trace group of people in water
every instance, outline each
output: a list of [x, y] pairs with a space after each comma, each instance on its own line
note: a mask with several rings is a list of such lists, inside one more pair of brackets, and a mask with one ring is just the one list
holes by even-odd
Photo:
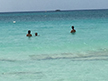
[[[28, 34], [25, 36], [31, 37], [32, 35], [30, 30], [28, 30]], [[72, 29], [70, 33], [75, 33], [76, 31], [74, 28], [74, 26], [72, 26]], [[38, 33], [35, 33], [35, 36], [38, 36]]]
[[[28, 34], [25, 36], [31, 37], [32, 35], [30, 30], [28, 30]], [[35, 36], [38, 36], [38, 33], [35, 33]]]

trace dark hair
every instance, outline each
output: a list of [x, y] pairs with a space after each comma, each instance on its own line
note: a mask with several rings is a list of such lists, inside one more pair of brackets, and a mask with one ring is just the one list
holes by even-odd
[[35, 36], [39, 35], [37, 34], [39, 33], [35, 33]]
[[28, 34], [32, 33], [30, 32], [32, 31], [28, 30]]
[[72, 26], [72, 29], [74, 29], [74, 26]]

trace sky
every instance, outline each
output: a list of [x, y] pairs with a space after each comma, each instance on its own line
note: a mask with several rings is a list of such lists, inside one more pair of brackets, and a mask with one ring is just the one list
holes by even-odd
[[87, 9], [85, 10], [90, 9], [108, 9], [108, 0], [0, 0], [0, 12], [13, 12], [28, 11], [53, 11], [58, 9], [63, 10], [83, 10]]

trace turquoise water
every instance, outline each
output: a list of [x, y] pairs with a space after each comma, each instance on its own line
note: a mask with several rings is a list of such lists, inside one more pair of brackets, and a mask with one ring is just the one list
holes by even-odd
[[[75, 11], [53, 12], [48, 12], [16, 13], [1, 13], [0, 16], [0, 30], [1, 34], [0, 41], [0, 69], [1, 67], [0, 74], [0, 80], [4, 81], [8, 80], [9, 81], [22, 81], [34, 81], [50, 81], [48, 80], [57, 81], [96, 81], [96, 80], [100, 81], [104, 81], [108, 80], [107, 75], [108, 75], [107, 71], [108, 65], [107, 59], [108, 61], [108, 36], [107, 38], [108, 32], [108, 10], [87, 10], [85, 11]], [[76, 31], [75, 35], [70, 33], [72, 24], [73, 25], [75, 26]], [[30, 30], [31, 30], [32, 37], [28, 38], [26, 35], [29, 29]], [[35, 32], [38, 32], [39, 36], [35, 37]], [[17, 21], [14, 24], [13, 21]]]

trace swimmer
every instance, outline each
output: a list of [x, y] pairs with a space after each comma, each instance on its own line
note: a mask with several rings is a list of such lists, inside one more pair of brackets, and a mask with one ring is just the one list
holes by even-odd
[[31, 37], [32, 35], [31, 33], [30, 35], [31, 31], [29, 30], [28, 29], [28, 34], [25, 36]]
[[35, 33], [35, 36], [38, 36], [38, 33]]
[[75, 33], [76, 31], [74, 28], [74, 26], [72, 26], [72, 29], [70, 33]]

